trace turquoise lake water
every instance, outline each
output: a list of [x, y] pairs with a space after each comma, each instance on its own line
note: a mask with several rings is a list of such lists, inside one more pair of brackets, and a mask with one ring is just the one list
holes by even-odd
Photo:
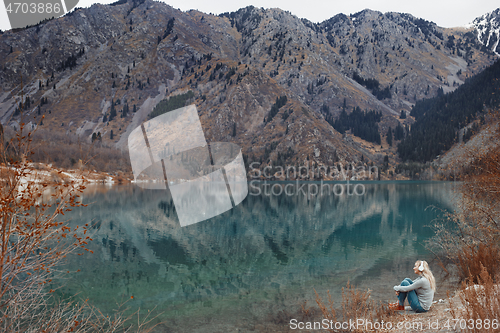
[[[411, 274], [415, 259], [433, 259], [424, 242], [434, 234], [428, 226], [446, 210], [453, 210], [456, 184], [445, 182], [369, 182], [360, 184], [357, 195], [327, 193], [313, 195], [297, 191], [293, 195], [279, 194], [278, 188], [287, 183], [253, 183], [253, 192], [237, 207], [212, 219], [181, 228], [178, 223], [173, 203], [167, 191], [144, 190], [134, 185], [108, 187], [100, 186], [91, 187], [85, 193], [82, 201], [90, 205], [66, 214], [72, 225], [93, 224], [93, 240], [89, 247], [94, 253], [70, 258], [68, 269], [81, 271], [68, 276], [58, 293], [69, 296], [79, 293], [78, 297], [85, 298], [105, 312], [113, 313], [117, 302], [129, 300], [126, 306], [133, 310], [140, 308], [142, 312], [154, 309], [165, 324], [161, 327], [170, 332], [195, 332], [242, 331], [256, 323], [274, 319], [279, 312], [295, 313], [305, 300], [314, 305], [314, 289], [322, 296], [329, 290], [336, 299], [348, 281], [361, 288], [370, 288], [373, 299], [384, 300], [393, 297], [392, 286]], [[270, 196], [265, 193], [265, 186], [275, 186]]]

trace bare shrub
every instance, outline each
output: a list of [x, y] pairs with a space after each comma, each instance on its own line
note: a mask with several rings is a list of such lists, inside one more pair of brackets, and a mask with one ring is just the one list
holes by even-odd
[[307, 305], [307, 301], [304, 301], [304, 302], [300, 304], [301, 308], [299, 312], [301, 316], [301, 320], [302, 322], [306, 321], [310, 321], [312, 319], [318, 314], [317, 312], [317, 308], [308, 307]]
[[[322, 313], [324, 318], [330, 321], [336, 322], [337, 320], [337, 312], [334, 305], [334, 300], [333, 300], [329, 291], [327, 291], [328, 298], [326, 303], [325, 304], [319, 295], [315, 290], [316, 299], [316, 303], [317, 303], [319, 308]], [[334, 332], [334, 330], [328, 329], [329, 332]]]
[[348, 321], [349, 319], [366, 318], [373, 318], [373, 313], [372, 311], [375, 307], [375, 303], [370, 300], [370, 290], [362, 291], [353, 286], [348, 282], [346, 286], [342, 288], [342, 306], [343, 320]]

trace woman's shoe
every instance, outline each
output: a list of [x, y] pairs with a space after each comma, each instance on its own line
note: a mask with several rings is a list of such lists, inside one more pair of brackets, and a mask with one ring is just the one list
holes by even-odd
[[399, 304], [399, 302], [394, 302], [396, 303], [389, 303], [389, 308], [390, 310], [399, 311], [404, 310], [405, 308], [404, 306]]

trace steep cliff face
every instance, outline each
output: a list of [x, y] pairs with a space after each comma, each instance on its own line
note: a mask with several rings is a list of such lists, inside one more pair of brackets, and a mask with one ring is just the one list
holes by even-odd
[[[93, 133], [99, 134], [105, 144], [126, 148], [127, 134], [145, 119], [162, 98], [190, 91], [195, 95], [189, 102], [196, 103], [208, 141], [231, 141], [241, 145], [246, 155], [257, 161], [297, 163], [310, 159], [320, 163], [332, 163], [340, 160], [381, 162], [383, 156], [395, 152], [383, 139], [380, 147], [339, 133], [330, 126], [341, 111], [359, 107], [363, 110], [375, 110], [383, 114], [378, 126], [383, 137], [390, 125], [393, 129], [399, 122], [410, 124], [412, 119], [398, 120], [401, 110], [408, 111], [416, 99], [435, 95], [440, 87], [447, 92], [462, 83], [466, 76], [475, 74], [494, 60], [493, 54], [480, 44], [473, 31], [463, 32], [439, 28], [435, 24], [405, 14], [364, 11], [351, 16], [340, 14], [320, 24], [315, 24], [278, 9], [243, 8], [236, 12], [214, 16], [195, 11], [181, 12], [165, 4], [146, 0], [94, 6], [87, 9], [79, 9], [61, 18], [26, 29], [5, 32], [0, 37], [0, 122], [13, 126], [21, 120], [34, 126], [45, 116], [41, 126], [52, 131], [75, 134], [90, 140]], [[286, 104], [270, 112], [278, 97], [287, 96]]]
[[485, 14], [480, 17], [476, 18], [469, 26], [469, 28], [475, 28], [477, 37], [479, 42], [487, 49], [493, 51], [496, 55], [500, 55], [500, 7], [494, 11]]

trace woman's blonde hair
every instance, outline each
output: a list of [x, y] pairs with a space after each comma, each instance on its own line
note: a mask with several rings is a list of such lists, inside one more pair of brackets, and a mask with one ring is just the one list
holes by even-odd
[[436, 286], [435, 279], [429, 267], [428, 263], [424, 260], [417, 260], [415, 264], [416, 266], [417, 264], [420, 268], [420, 265], [423, 265], [423, 271], [421, 271], [422, 276], [423, 276], [429, 281], [431, 289], [434, 291], [436, 290]]

